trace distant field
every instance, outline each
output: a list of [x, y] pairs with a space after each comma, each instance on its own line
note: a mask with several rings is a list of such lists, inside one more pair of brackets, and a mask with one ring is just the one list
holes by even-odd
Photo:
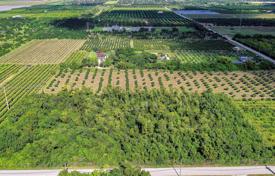
[[86, 41], [81, 49], [89, 51], [93, 49], [107, 50], [112, 50], [122, 48], [127, 48], [132, 47], [136, 49], [143, 50], [165, 50], [165, 51], [181, 49], [192, 50], [232, 50], [233, 46], [225, 41], [223, 40], [190, 40], [182, 41], [184, 40], [164, 39], [130, 39], [126, 37], [114, 36], [109, 35], [103, 36], [105, 35], [99, 35], [101, 36], [91, 37]]
[[148, 26], [179, 26], [188, 24], [190, 22], [185, 19], [181, 17], [170, 11], [164, 10], [165, 9], [159, 10], [153, 10], [149, 9], [141, 10], [133, 9], [135, 10], [126, 9], [128, 10], [123, 10], [119, 9], [121, 10], [112, 10], [104, 12], [97, 17], [98, 21], [100, 21], [99, 24], [104, 25], [108, 24], [109, 25], [126, 25], [141, 26], [139, 25]]
[[36, 40], [27, 44], [0, 58], [0, 63], [3, 64], [20, 64], [27, 65], [48, 64], [57, 64], [61, 63], [75, 51], [79, 49], [83, 44], [86, 41], [82, 40]]
[[215, 27], [210, 27], [214, 30], [222, 34], [228, 35], [233, 37], [233, 36], [237, 34], [248, 35], [253, 35], [257, 34], [266, 35], [275, 35], [275, 27], [271, 27], [253, 26], [241, 26], [243, 27], [237, 26], [232, 27], [226, 26], [213, 26]]
[[57, 2], [62, 0], [1, 0], [0, 3], [0, 5], [34, 5], [46, 3]]
[[266, 13], [262, 14], [192, 14], [184, 15], [191, 18], [203, 18], [201, 19], [206, 18], [251, 18], [268, 19], [275, 19], [275, 14], [273, 13]]
[[42, 5], [38, 6], [31, 6], [33, 7], [14, 9], [9, 11], [1, 12], [0, 14], [0, 18], [7, 18], [15, 16], [19, 14], [24, 17], [33, 18], [61, 18], [78, 17], [79, 15], [86, 14], [93, 14], [97, 12], [99, 8], [83, 6], [69, 5], [71, 6], [64, 6], [46, 5], [40, 6]]
[[274, 99], [275, 93], [274, 95], [275, 87], [274, 83], [275, 79], [275, 71], [241, 72], [231, 72], [227, 73], [221, 72], [172, 72], [160, 70], [135, 70], [91, 69], [82, 69], [84, 70], [69, 71], [65, 71], [58, 74], [44, 90], [47, 93], [56, 93], [66, 89], [70, 90], [84, 87], [91, 88], [94, 92], [99, 92], [104, 88], [111, 86], [133, 91], [136, 89], [167, 89], [169, 88], [201, 93], [207, 90], [211, 90], [216, 93], [224, 93], [236, 99]]
[[90, 51], [91, 50], [98, 50], [96, 49], [103, 50], [112, 50], [122, 48], [129, 48], [130, 46], [130, 39], [125, 37], [107, 36], [100, 36], [98, 37], [90, 37], [84, 44], [81, 49], [84, 50]]
[[148, 40], [144, 39], [134, 39], [134, 48], [140, 49], [153, 50], [176, 50], [180, 49], [185, 50], [232, 50], [232, 45], [223, 40], [193, 40], [187, 41], [168, 39], [152, 39]]
[[112, 0], [108, 1], [105, 3], [103, 4], [108, 5], [114, 5], [118, 3], [118, 0]]

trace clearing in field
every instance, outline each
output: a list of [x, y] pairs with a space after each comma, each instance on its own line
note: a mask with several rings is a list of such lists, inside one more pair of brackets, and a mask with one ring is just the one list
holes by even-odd
[[128, 90], [133, 91], [137, 89], [175, 89], [201, 93], [210, 90], [216, 93], [224, 93], [236, 99], [274, 99], [275, 76], [274, 71], [235, 72], [187, 72], [156, 70], [124, 70], [102, 69], [84, 69], [82, 70], [66, 70], [58, 74], [44, 90], [45, 93], [57, 93], [63, 90], [72, 90], [84, 87], [89, 88], [96, 92], [100, 92], [104, 88], [109, 86], [113, 87], [117, 87]]
[[49, 64], [58, 64], [64, 62], [71, 54], [77, 50], [83, 45], [85, 41], [83, 40], [34, 40], [14, 51], [0, 58], [0, 64], [15, 64], [28, 65]]

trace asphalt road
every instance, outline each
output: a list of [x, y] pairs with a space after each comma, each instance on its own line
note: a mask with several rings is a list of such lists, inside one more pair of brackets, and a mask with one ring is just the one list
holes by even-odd
[[[172, 168], [145, 168], [144, 170], [151, 172], [151, 176], [177, 176], [194, 175], [192, 176], [199, 175], [228, 175], [239, 175], [260, 174], [272, 174], [272, 170], [275, 171], [275, 166], [269, 166], [269, 169], [266, 168], [266, 166], [243, 166], [239, 167], [194, 167]], [[57, 176], [58, 174], [61, 170], [0, 170], [0, 176]], [[91, 169], [78, 169], [77, 171], [84, 173], [89, 173], [95, 170]]]

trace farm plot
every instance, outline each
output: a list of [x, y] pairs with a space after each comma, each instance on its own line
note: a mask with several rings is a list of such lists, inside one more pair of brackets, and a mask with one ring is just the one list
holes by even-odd
[[0, 87], [6, 80], [7, 79], [16, 74], [22, 67], [23, 66], [15, 65], [0, 65]]
[[112, 50], [122, 48], [130, 48], [130, 39], [129, 39], [125, 37], [103, 36], [94, 36], [96, 37], [91, 37], [86, 41], [81, 49], [84, 50], [90, 51], [93, 50], [101, 50], [105, 51], [108, 50]]
[[56, 65], [38, 65], [40, 66], [35, 66], [29, 67], [25, 66], [21, 72], [12, 79], [0, 87], [0, 120], [2, 120], [3, 119], [5, 114], [9, 111], [9, 108], [11, 108], [19, 101], [24, 97], [31, 94], [39, 91], [44, 87], [47, 81], [51, 78], [55, 71], [57, 67]]
[[27, 65], [48, 64], [58, 64], [62, 62], [70, 56], [73, 52], [77, 50], [83, 45], [84, 41], [85, 40], [35, 40], [33, 41], [32, 41], [26, 45], [0, 58], [0, 63], [5, 64], [16, 64]]
[[232, 50], [232, 45], [228, 43], [223, 40], [188, 40], [184, 41], [184, 40], [164, 39], [152, 39], [148, 40], [144, 39], [134, 39], [134, 48], [143, 50], [218, 50], [224, 50], [228, 51]]
[[85, 51], [80, 50], [75, 52], [67, 59], [66, 60], [64, 63], [69, 64], [81, 64], [82, 60], [87, 56], [88, 56], [89, 53]]
[[100, 69], [82, 69], [84, 70], [70, 71], [65, 71], [58, 74], [44, 90], [47, 93], [56, 93], [65, 89], [71, 90], [85, 87], [90, 88], [94, 91], [99, 92], [108, 86], [118, 87], [132, 91], [136, 89], [151, 89], [155, 88], [160, 89], [169, 89], [169, 88], [185, 90], [185, 91], [201, 93], [205, 91], [210, 90], [216, 93], [224, 93], [236, 99], [275, 99], [275, 71], [236, 72], [171, 72], [159, 70], [118, 70], [108, 69], [104, 70]]
[[141, 50], [170, 50], [171, 47], [169, 47], [175, 43], [175, 41], [174, 40], [170, 40], [154, 39], [149, 39], [151, 40], [145, 39], [137, 39], [133, 40], [134, 49], [135, 48]]
[[[215, 60], [222, 55], [223, 56], [229, 56], [228, 54], [222, 53], [222, 54], [218, 52], [207, 52], [203, 51], [189, 50], [184, 50], [186, 51], [180, 50], [182, 51], [175, 51], [175, 57], [183, 63], [186, 64], [197, 64], [208, 63]], [[234, 59], [232, 56], [232, 60]]]
[[160, 26], [178, 26], [185, 25], [189, 23], [186, 19], [181, 17], [170, 11], [164, 10], [114, 10], [110, 10], [112, 11], [107, 11], [98, 16], [98, 18], [99, 24], [106, 25], [106, 24], [111, 25], [127, 25], [134, 26], [141, 25], [145, 26], [149, 25]]

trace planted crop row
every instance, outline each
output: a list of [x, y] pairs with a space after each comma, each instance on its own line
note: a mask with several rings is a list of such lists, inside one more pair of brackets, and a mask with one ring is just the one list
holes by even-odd
[[[64, 89], [75, 89], [85, 87], [91, 88], [93, 90], [98, 92], [109, 85], [132, 91], [136, 89], [167, 89], [171, 88], [179, 89], [191, 92], [196, 92], [201, 93], [208, 90], [217, 93], [224, 93], [237, 99], [275, 99], [275, 90], [273, 84], [275, 80], [274, 75], [274, 71], [241, 72], [177, 72], [158, 70], [112, 70], [112, 74], [109, 70], [103, 70], [92, 69], [88, 76], [84, 70], [78, 70], [73, 72], [69, 71], [61, 73], [61, 76], [57, 75], [50, 85], [45, 90], [46, 93], [56, 93]], [[92, 71], [95, 74], [91, 74]]]
[[189, 23], [188, 20], [185, 19], [181, 17], [170, 11], [154, 10], [111, 10], [113, 11], [108, 11], [101, 14], [98, 18], [98, 20], [99, 24], [106, 25], [106, 24], [111, 25], [117, 25], [115, 24], [122, 25], [145, 25], [166, 26], [176, 26], [185, 25]]
[[122, 48], [130, 48], [130, 39], [123, 37], [113, 37], [110, 36], [106, 37], [92, 37], [90, 38], [86, 41], [81, 49], [84, 50], [90, 51], [91, 50], [112, 50]]
[[0, 84], [8, 78], [13, 75], [17, 73], [22, 67], [18, 65], [0, 65]]
[[67, 64], [77, 63], [81, 63], [82, 60], [86, 57], [88, 53], [85, 51], [80, 51], [82, 50], [74, 52], [68, 59], [65, 60], [67, 61], [63, 62]]
[[50, 78], [54, 72], [57, 67], [55, 66], [50, 65], [44, 66], [37, 66], [27, 67], [15, 77], [0, 88], [0, 119], [2, 119], [7, 112], [9, 107], [11, 108], [20, 100], [25, 96], [31, 94], [31, 93], [40, 91], [41, 89]]
[[219, 54], [211, 52], [198, 51], [192, 50], [187, 50], [185, 51], [176, 51], [175, 54], [176, 58], [180, 60], [183, 63], [199, 64], [203, 63], [207, 63], [207, 62], [216, 60], [216, 59], [219, 55]]
[[48, 64], [58, 64], [62, 62], [68, 57], [75, 51], [79, 49], [83, 44], [85, 40], [35, 40], [37, 41], [33, 41], [26, 45], [4, 56], [0, 59], [0, 63], [7, 64], [21, 64], [25, 65]]

